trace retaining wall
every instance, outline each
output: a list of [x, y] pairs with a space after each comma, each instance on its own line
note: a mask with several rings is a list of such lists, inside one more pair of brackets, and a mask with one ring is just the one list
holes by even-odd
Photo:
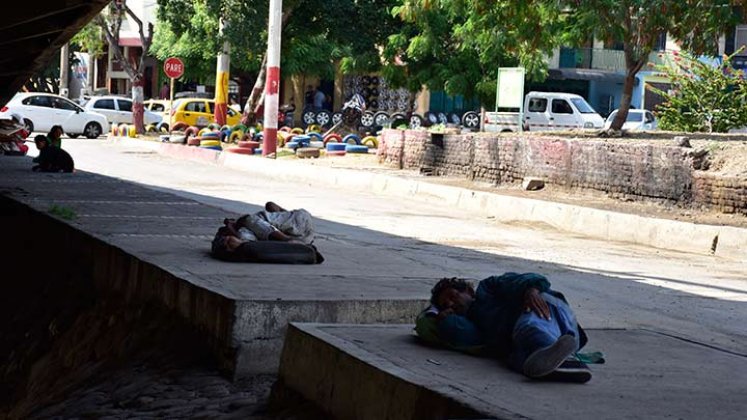
[[499, 184], [520, 182], [527, 177], [542, 178], [546, 183], [568, 189], [587, 189], [605, 192], [616, 198], [673, 203], [684, 207], [705, 208], [727, 213], [747, 214], [747, 179], [725, 177], [699, 170], [704, 158], [692, 149], [665, 144], [633, 141], [629, 142], [562, 138], [530, 134], [523, 135], [459, 134], [433, 135], [424, 131], [385, 130], [378, 153], [381, 163], [403, 169], [417, 169], [437, 175], [463, 176], [469, 179]]

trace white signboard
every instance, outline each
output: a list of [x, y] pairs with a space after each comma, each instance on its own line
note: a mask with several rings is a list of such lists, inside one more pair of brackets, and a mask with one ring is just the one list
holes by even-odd
[[499, 68], [497, 86], [496, 107], [496, 111], [500, 108], [522, 108], [523, 104], [523, 97], [525, 73], [525, 68]]

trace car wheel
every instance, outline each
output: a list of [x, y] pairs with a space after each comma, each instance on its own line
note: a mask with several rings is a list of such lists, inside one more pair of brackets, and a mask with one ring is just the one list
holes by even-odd
[[456, 125], [460, 125], [462, 121], [461, 117], [456, 113], [450, 113], [449, 115], [449, 119], [451, 123]]
[[429, 111], [425, 113], [425, 127], [429, 127], [433, 125], [438, 124], [438, 116], [434, 113]]
[[316, 113], [311, 110], [310, 110], [303, 112], [302, 119], [305, 125], [315, 124], [316, 120]]
[[319, 112], [316, 115], [316, 123], [323, 127], [327, 126], [332, 119], [331, 114], [327, 111], [324, 110]]
[[381, 111], [374, 114], [374, 124], [377, 126], [383, 126], [387, 124], [389, 122], [390, 118], [388, 114], [385, 112]]
[[29, 134], [30, 135], [34, 130], [34, 126], [33, 122], [28, 119], [24, 119], [24, 125], [25, 129]]
[[343, 118], [343, 116], [342, 112], [335, 112], [332, 116], [332, 121], [335, 125], [341, 122]]
[[374, 118], [374, 114], [369, 111], [365, 111], [361, 117], [361, 125], [364, 127], [368, 128], [372, 127], [375, 123]]
[[462, 121], [463, 126], [469, 129], [475, 129], [479, 128], [480, 124], [480, 118], [479, 114], [473, 111], [471, 111], [464, 114]]
[[417, 129], [423, 126], [424, 122], [423, 123], [423, 119], [420, 115], [416, 114], [412, 114], [410, 118], [410, 128], [413, 129]]
[[439, 112], [437, 115], [438, 121], [441, 125], [442, 124], [446, 125], [448, 122], [448, 118], [446, 114], [442, 112]]
[[98, 123], [94, 122], [90, 122], [85, 126], [84, 131], [85, 136], [89, 139], [95, 139], [99, 137], [102, 133], [102, 129], [101, 127]]
[[67, 136], [72, 139], [75, 139], [79, 137], [81, 135], [77, 133], [67, 133]]

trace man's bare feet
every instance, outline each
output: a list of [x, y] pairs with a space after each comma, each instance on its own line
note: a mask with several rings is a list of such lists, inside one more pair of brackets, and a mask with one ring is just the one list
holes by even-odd
[[265, 205], [265, 210], [269, 212], [278, 212], [285, 211], [285, 209], [284, 209], [274, 202], [268, 201]]

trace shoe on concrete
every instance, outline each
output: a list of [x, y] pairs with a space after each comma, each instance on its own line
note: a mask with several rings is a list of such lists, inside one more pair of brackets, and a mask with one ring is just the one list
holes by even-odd
[[523, 371], [526, 376], [533, 378], [539, 378], [548, 375], [554, 371], [570, 356], [575, 352], [577, 343], [575, 337], [571, 335], [562, 335], [556, 342], [549, 346], [536, 351], [529, 356], [524, 363], [523, 367]]
[[563, 382], [582, 383], [586, 383], [591, 379], [592, 375], [591, 371], [587, 364], [573, 358], [574, 359], [568, 359], [562, 362], [560, 366], [554, 371], [542, 378], [547, 380]]

